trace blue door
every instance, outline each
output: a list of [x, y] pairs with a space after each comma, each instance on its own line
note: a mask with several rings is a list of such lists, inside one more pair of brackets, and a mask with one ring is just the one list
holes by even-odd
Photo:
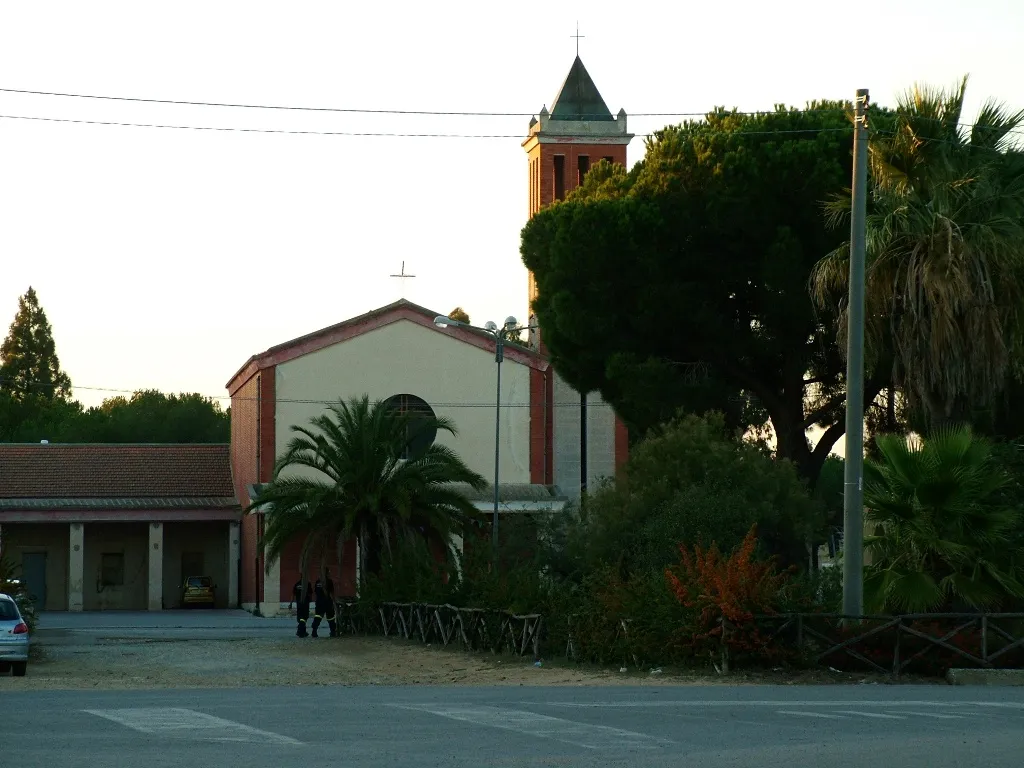
[[22, 579], [35, 604], [36, 610], [44, 610], [46, 603], [46, 587], [47, 557], [46, 553], [23, 553], [22, 562]]

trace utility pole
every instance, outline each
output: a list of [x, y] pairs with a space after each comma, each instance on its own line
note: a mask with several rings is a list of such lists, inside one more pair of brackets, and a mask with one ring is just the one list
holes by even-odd
[[581, 393], [580, 414], [580, 453], [581, 475], [580, 479], [581, 493], [581, 506], [585, 503], [585, 499], [588, 488], [588, 434], [587, 393]]
[[856, 96], [853, 153], [852, 206], [848, 314], [847, 385], [844, 497], [843, 590], [843, 614], [850, 616], [863, 616], [863, 432], [864, 410], [864, 308], [865, 274], [866, 210], [868, 173], [868, 138], [867, 123], [868, 89], [859, 89]]
[[495, 357], [497, 373], [496, 395], [494, 485], [492, 531], [492, 543], [496, 558], [499, 547], [499, 516], [500, 494], [499, 488], [500, 446], [501, 385], [501, 369], [504, 356], [504, 345], [505, 341], [504, 334], [508, 326], [506, 322], [506, 327], [495, 332]]

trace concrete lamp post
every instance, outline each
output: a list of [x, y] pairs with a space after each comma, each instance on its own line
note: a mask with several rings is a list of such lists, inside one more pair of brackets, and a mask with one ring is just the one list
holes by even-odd
[[498, 543], [499, 505], [500, 419], [501, 395], [501, 366], [504, 356], [504, 348], [507, 338], [524, 330], [530, 330], [534, 326], [520, 326], [516, 318], [512, 316], [507, 317], [503, 325], [499, 327], [495, 322], [489, 321], [482, 327], [476, 326], [444, 316], [437, 316], [434, 321], [437, 327], [445, 329], [450, 326], [466, 328], [488, 334], [494, 337], [496, 343], [495, 352], [495, 360], [497, 364], [494, 469], [494, 488], [492, 534], [492, 545], [497, 551]]

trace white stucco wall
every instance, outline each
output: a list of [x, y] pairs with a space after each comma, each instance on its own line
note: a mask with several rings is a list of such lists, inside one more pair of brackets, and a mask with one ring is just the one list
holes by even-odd
[[[554, 389], [553, 396], [554, 410], [553, 433], [554, 451], [553, 462], [554, 482], [571, 499], [579, 496], [581, 475], [580, 464], [581, 396], [555, 372], [554, 377]], [[615, 476], [615, 417], [613, 409], [602, 399], [599, 393], [593, 392], [587, 396], [587, 483], [590, 490], [596, 489], [602, 478]]]
[[[471, 468], [492, 482], [494, 469], [496, 364], [492, 353], [458, 340], [445, 331], [427, 328], [404, 319], [276, 366], [276, 455], [281, 455], [292, 436], [290, 425], [305, 425], [327, 407], [323, 404], [293, 401], [334, 400], [367, 394], [373, 399], [384, 399], [397, 394], [416, 395], [430, 404], [437, 416], [452, 419], [458, 431], [457, 437], [439, 433], [438, 442], [451, 446]], [[529, 483], [529, 367], [506, 357], [502, 367], [502, 392], [500, 478], [502, 483]]]

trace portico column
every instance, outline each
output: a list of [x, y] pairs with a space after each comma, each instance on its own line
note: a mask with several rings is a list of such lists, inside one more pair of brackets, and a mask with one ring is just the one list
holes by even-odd
[[148, 573], [148, 611], [159, 611], [163, 609], [163, 547], [164, 533], [162, 523], [154, 522], [149, 526]]
[[227, 608], [235, 608], [238, 604], [240, 544], [240, 524], [236, 522], [230, 522], [228, 528], [228, 587]]
[[70, 523], [69, 539], [68, 592], [68, 611], [83, 612], [84, 602], [84, 527], [82, 523]]

